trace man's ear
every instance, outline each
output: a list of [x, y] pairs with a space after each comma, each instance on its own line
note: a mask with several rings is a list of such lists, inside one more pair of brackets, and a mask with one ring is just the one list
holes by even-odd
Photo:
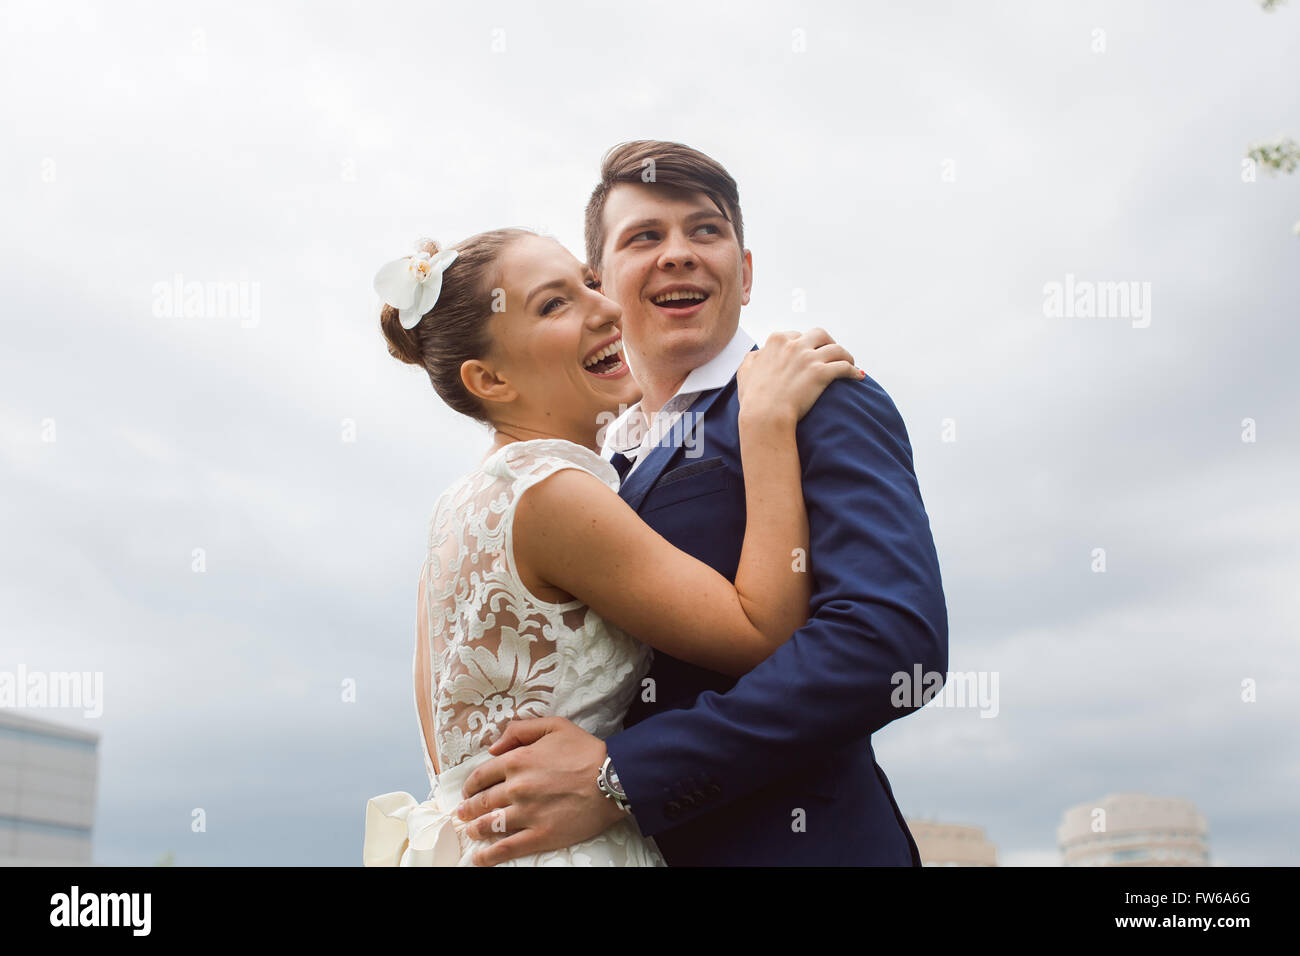
[[518, 391], [495, 371], [478, 358], [464, 361], [460, 368], [460, 378], [467, 390], [473, 395], [486, 402], [502, 404], [514, 401], [518, 396]]
[[742, 306], [749, 303], [753, 276], [752, 257], [750, 250], [744, 249], [742, 256], [741, 283], [742, 293], [741, 302]]

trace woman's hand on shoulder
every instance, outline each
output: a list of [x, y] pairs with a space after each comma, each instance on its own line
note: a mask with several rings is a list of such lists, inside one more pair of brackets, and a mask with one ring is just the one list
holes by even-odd
[[792, 424], [805, 417], [830, 382], [838, 378], [861, 379], [866, 374], [855, 366], [853, 356], [823, 329], [815, 327], [805, 332], [785, 331], [771, 334], [762, 348], [747, 354], [736, 375], [742, 416], [749, 420]]

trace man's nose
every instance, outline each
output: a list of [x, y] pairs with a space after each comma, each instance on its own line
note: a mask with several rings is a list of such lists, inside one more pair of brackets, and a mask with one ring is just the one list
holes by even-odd
[[677, 267], [692, 268], [696, 265], [695, 258], [686, 237], [675, 232], [670, 234], [668, 239], [665, 243], [658, 264], [661, 269], [671, 269]]

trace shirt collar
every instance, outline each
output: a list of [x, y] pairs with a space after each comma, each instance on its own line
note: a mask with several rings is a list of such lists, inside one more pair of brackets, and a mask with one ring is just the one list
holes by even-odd
[[[730, 381], [755, 343], [752, 337], [739, 325], [732, 338], [716, 356], [690, 372], [677, 391], [665, 404], [665, 410], [676, 399], [723, 387]], [[648, 427], [641, 409], [641, 403], [637, 402], [608, 426], [603, 449], [606, 457], [616, 451], [626, 453], [639, 447]]]

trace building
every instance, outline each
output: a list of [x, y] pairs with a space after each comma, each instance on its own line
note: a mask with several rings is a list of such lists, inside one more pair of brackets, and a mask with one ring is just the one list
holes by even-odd
[[996, 849], [986, 838], [982, 827], [943, 823], [932, 821], [908, 821], [907, 825], [917, 843], [923, 866], [997, 866]]
[[0, 709], [0, 865], [91, 864], [92, 832], [97, 782], [98, 734], [39, 720], [11, 710]]
[[1074, 806], [1065, 811], [1057, 835], [1064, 866], [1209, 866], [1208, 824], [1193, 804], [1186, 800], [1135, 793], [1109, 794], [1099, 800]]

